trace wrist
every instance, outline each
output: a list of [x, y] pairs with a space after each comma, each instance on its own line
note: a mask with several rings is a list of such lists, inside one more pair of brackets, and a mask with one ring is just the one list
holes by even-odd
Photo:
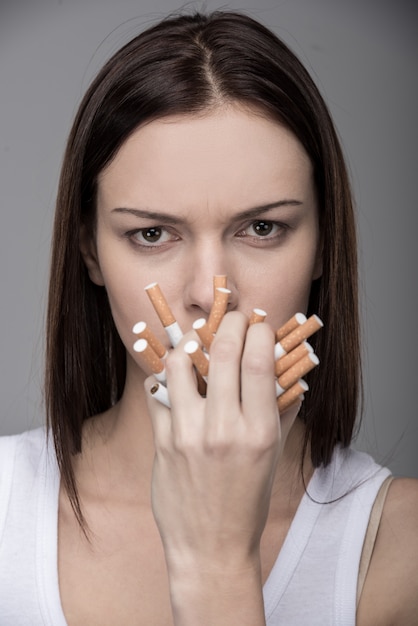
[[260, 559], [255, 557], [241, 560], [234, 558], [228, 562], [223, 559], [213, 559], [206, 564], [201, 561], [170, 565], [168, 570], [171, 600], [175, 624], [179, 626], [193, 626], [197, 623], [207, 626], [221, 626], [233, 623], [238, 623], [243, 626], [265, 626]]

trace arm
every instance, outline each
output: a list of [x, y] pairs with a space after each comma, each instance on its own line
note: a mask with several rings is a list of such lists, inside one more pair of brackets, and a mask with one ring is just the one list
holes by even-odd
[[245, 317], [235, 312], [225, 317], [212, 345], [207, 399], [199, 397], [188, 358], [179, 347], [170, 354], [166, 364], [171, 411], [151, 399], [150, 409], [153, 425], [156, 450], [153, 479], [153, 508], [164, 546], [175, 626], [193, 626], [197, 623], [207, 626], [224, 626], [234, 623], [251, 626], [265, 625], [261, 579], [260, 540], [266, 522], [276, 467], [288, 433], [297, 413], [295, 408], [279, 418], [277, 409], [274, 384], [273, 331], [265, 324], [254, 325], [248, 329]]

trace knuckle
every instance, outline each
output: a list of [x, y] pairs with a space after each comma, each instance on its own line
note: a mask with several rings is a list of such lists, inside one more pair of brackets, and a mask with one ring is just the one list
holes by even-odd
[[177, 350], [172, 350], [165, 356], [165, 365], [166, 371], [171, 373], [175, 372], [178, 368], [182, 366], [186, 359], [184, 354]]
[[180, 456], [185, 457], [189, 457], [196, 452], [197, 447], [197, 443], [194, 437], [191, 433], [182, 429], [176, 429], [172, 436], [172, 448], [175, 453]]
[[242, 346], [238, 340], [231, 337], [226, 337], [221, 340], [215, 338], [211, 346], [210, 353], [211, 360], [219, 362], [228, 362], [235, 361], [239, 359], [241, 355]]
[[247, 373], [255, 376], [259, 376], [272, 375], [273, 367], [273, 360], [271, 355], [264, 352], [257, 351], [257, 352], [251, 351], [245, 353], [243, 358], [242, 365], [243, 370]]

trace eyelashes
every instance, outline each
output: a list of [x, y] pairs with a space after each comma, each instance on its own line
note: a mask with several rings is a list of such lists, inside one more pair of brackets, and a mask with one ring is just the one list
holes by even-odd
[[[278, 242], [285, 236], [290, 227], [286, 224], [270, 220], [258, 219], [246, 224], [233, 235], [239, 239], [247, 239], [249, 243], [260, 245], [268, 245], [269, 243]], [[163, 248], [173, 242], [180, 241], [182, 237], [168, 228], [162, 225], [153, 225], [148, 227], [131, 230], [125, 233], [125, 237], [129, 239], [131, 243], [139, 248], [152, 250]]]

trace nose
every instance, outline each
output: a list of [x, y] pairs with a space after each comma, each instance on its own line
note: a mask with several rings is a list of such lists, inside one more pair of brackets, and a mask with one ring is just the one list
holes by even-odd
[[227, 287], [231, 292], [228, 302], [228, 310], [232, 310], [238, 307], [238, 291], [236, 287], [232, 265], [228, 260], [228, 256], [220, 245], [202, 245], [196, 245], [196, 248], [190, 256], [189, 263], [189, 269], [185, 283], [184, 298], [184, 305], [187, 310], [193, 310], [197, 314], [208, 315], [212, 307], [214, 296], [214, 277], [224, 275], [227, 277]]

